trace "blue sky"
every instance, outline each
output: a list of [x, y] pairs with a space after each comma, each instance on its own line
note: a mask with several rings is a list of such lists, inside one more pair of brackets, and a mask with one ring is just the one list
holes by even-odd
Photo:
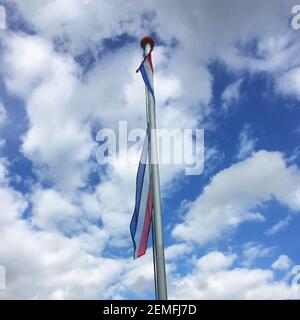
[[295, 266], [299, 265], [298, 232], [300, 225], [300, 135], [299, 110], [300, 88], [299, 31], [293, 30], [290, 24], [293, 2], [284, 0], [251, 2], [231, 0], [221, 4], [216, 1], [190, 1], [188, 5], [180, 1], [150, 2], [94, 1], [17, 1], [0, 1], [7, 10], [7, 30], [0, 30], [0, 240], [0, 263], [6, 270], [6, 290], [0, 290], [0, 298], [91, 299], [141, 299], [154, 297], [151, 240], [147, 255], [133, 262], [129, 225], [134, 205], [136, 164], [113, 163], [105, 167], [96, 162], [97, 149], [96, 134], [102, 127], [117, 130], [119, 121], [128, 121], [128, 128], [144, 128], [146, 124], [143, 81], [135, 71], [141, 60], [140, 40], [146, 33], [154, 36], [157, 42], [153, 55], [159, 127], [185, 129], [202, 127], [205, 131], [205, 166], [202, 175], [187, 176], [182, 166], [162, 166], [161, 171], [164, 231], [166, 251], [169, 297], [176, 299], [299, 299], [300, 290], [295, 280]]

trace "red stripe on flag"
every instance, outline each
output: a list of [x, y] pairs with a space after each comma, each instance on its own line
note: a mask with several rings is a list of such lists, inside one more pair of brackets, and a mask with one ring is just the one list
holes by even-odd
[[152, 214], [153, 202], [152, 191], [152, 187], [150, 183], [150, 187], [148, 193], [147, 205], [145, 219], [144, 223], [142, 236], [141, 238], [140, 245], [138, 251], [138, 257], [140, 257], [144, 255], [146, 251], [149, 234], [150, 227], [151, 223]]
[[154, 74], [154, 70], [152, 61], [152, 57], [151, 52], [150, 52], [147, 57], [149, 63], [152, 71]]

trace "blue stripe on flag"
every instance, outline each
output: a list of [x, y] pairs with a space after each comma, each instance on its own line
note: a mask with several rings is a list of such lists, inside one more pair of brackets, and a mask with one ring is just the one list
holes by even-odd
[[150, 91], [154, 99], [154, 92], [152, 87], [148, 78], [148, 75], [144, 64], [142, 64], [140, 68], [140, 71], [142, 75], [144, 82], [148, 90], [149, 91]]
[[142, 152], [141, 159], [139, 165], [136, 181], [136, 200], [134, 212], [130, 225], [130, 230], [132, 239], [134, 246], [134, 254], [136, 251], [137, 245], [135, 239], [139, 217], [141, 206], [142, 194], [144, 183], [145, 172], [148, 168], [147, 164], [148, 150], [148, 134], [146, 134]]
[[146, 170], [144, 176], [144, 180], [141, 192], [140, 208], [138, 216], [138, 218], [135, 235], [134, 237], [136, 246], [135, 258], [138, 254], [138, 248], [140, 247], [142, 238], [143, 237], [144, 229], [145, 222], [147, 209], [150, 180], [149, 169], [147, 165]]

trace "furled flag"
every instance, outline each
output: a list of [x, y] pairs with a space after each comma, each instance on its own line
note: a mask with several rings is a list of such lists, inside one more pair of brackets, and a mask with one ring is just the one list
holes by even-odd
[[[151, 221], [153, 205], [153, 199], [150, 174], [150, 167], [148, 162], [149, 136], [149, 130], [147, 130], [143, 147], [136, 180], [136, 192], [135, 207], [130, 226], [130, 230], [134, 248], [134, 259], [144, 255], [146, 251]], [[154, 100], [153, 79], [153, 68], [151, 58], [151, 51], [146, 57], [137, 71], [140, 71], [146, 86], [146, 90], [151, 93], [151, 96]]]

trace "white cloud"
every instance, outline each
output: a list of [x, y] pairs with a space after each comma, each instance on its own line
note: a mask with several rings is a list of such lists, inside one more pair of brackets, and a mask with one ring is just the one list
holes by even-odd
[[266, 231], [267, 236], [268, 235], [273, 235], [279, 232], [289, 226], [290, 222], [292, 221], [292, 217], [290, 216], [287, 217], [281, 220]]
[[5, 139], [1, 139], [0, 137], [0, 152], [1, 150], [6, 144], [6, 143]]
[[[98, 254], [109, 239], [94, 226], [87, 226], [85, 231], [68, 238], [50, 227], [46, 230], [39, 230], [27, 220], [23, 220], [23, 214], [28, 207], [28, 202], [23, 195], [9, 187], [9, 173], [6, 167], [6, 161], [0, 161], [0, 195], [1, 199], [0, 214], [0, 260], [7, 272], [7, 289], [0, 292], [0, 298], [29, 299], [36, 299], [99, 298], [107, 298], [105, 289], [117, 280], [125, 265], [124, 260], [105, 258]], [[39, 221], [44, 221], [50, 217], [51, 210], [55, 219], [59, 219], [56, 214], [55, 207], [59, 205], [61, 209], [72, 211], [72, 207], [52, 191], [47, 190], [35, 196], [40, 198], [38, 204], [40, 209], [46, 212], [47, 217], [43, 216]], [[63, 215], [67, 213], [59, 212]]]
[[224, 270], [231, 266], [233, 263], [237, 258], [236, 254], [224, 255], [223, 253], [216, 251], [214, 251], [199, 259], [196, 263], [197, 268], [202, 272], [207, 273], [213, 273], [217, 272], [221, 270]]
[[6, 181], [7, 175], [6, 160], [4, 158], [0, 158], [0, 185], [4, 184]]
[[125, 3], [119, 0], [108, 3], [104, 1], [90, 1], [62, 0], [58, 2], [49, 0], [41, 2], [30, 0], [25, 3], [19, 0], [15, 0], [19, 9], [27, 21], [30, 21], [43, 36], [49, 39], [53, 39], [56, 37], [67, 38], [69, 41], [68, 47], [74, 52], [83, 51], [89, 45], [96, 48], [96, 44], [106, 39], [116, 38], [124, 33], [135, 35], [138, 33], [141, 37], [144, 34], [142, 10], [140, 6], [137, 6], [133, 3]]
[[79, 239], [73, 238], [69, 239], [57, 233], [38, 231], [34, 231], [23, 221], [16, 221], [12, 227], [1, 227], [1, 242], [9, 244], [9, 246], [2, 245], [0, 249], [1, 262], [5, 267], [7, 271], [7, 290], [0, 293], [2, 298], [43, 299], [52, 299], [99, 298], [106, 299], [106, 287], [115, 282], [123, 268], [123, 264], [122, 260], [96, 257], [87, 253], [80, 248], [80, 243], [83, 239]]
[[200, 273], [196, 273], [185, 277], [174, 279], [170, 291], [172, 292], [171, 297], [173, 299], [202, 299], [249, 300], [253, 299], [255, 300], [259, 299], [263, 300], [268, 299], [299, 299], [299, 290], [290, 286], [284, 282], [277, 282], [273, 281], [273, 275], [270, 270], [254, 269], [237, 269], [239, 268], [228, 271], [222, 271], [209, 275]]
[[266, 247], [261, 244], [249, 243], [247, 244], [246, 244], [244, 249], [243, 252], [243, 256], [244, 258], [243, 265], [247, 267], [253, 266], [252, 265], [258, 258], [262, 258], [271, 254], [274, 249], [275, 248]]
[[226, 111], [238, 101], [240, 97], [240, 93], [241, 87], [243, 80], [241, 79], [227, 86], [223, 92], [221, 98], [223, 103], [223, 107]]
[[[146, 298], [154, 290], [153, 281], [153, 265], [150, 247], [148, 254], [139, 260], [103, 257], [96, 244], [100, 245], [108, 239], [101, 236], [95, 226], [90, 226], [86, 233], [75, 234], [71, 237], [67, 237], [53, 229], [45, 230], [39, 230], [33, 229], [31, 224], [21, 218], [27, 204], [23, 196], [4, 186], [1, 190], [1, 199], [7, 199], [5, 207], [1, 206], [0, 216], [6, 220], [0, 224], [0, 240], [2, 244], [10, 244], [0, 246], [0, 258], [7, 271], [7, 290], [0, 292], [0, 298], [39, 299], [105, 299], [110, 298], [119, 299], [126, 298], [129, 292]], [[189, 259], [193, 270], [182, 276], [177, 272], [175, 262], [178, 257], [193, 252], [192, 248], [185, 243], [170, 246], [166, 248], [168, 281], [170, 298], [180, 299], [282, 299], [299, 298], [300, 293], [297, 286], [292, 287], [285, 281], [275, 281], [271, 269], [258, 269], [236, 268], [232, 265], [238, 259], [236, 254], [225, 254], [217, 251], [211, 252], [199, 259]], [[56, 200], [44, 203], [44, 209], [48, 207], [53, 208], [57, 202], [61, 202], [60, 196], [51, 190], [37, 190], [38, 204], [49, 196]], [[69, 204], [64, 204], [65, 208], [70, 208]], [[7, 177], [7, 169], [5, 175]]]
[[220, 237], [224, 231], [232, 230], [242, 222], [259, 218], [257, 214], [253, 210], [260, 204], [273, 198], [286, 205], [296, 212], [300, 210], [300, 201], [299, 194], [300, 190], [299, 179], [299, 171], [295, 166], [287, 167], [282, 154], [278, 152], [259, 151], [250, 158], [233, 165], [229, 168], [222, 171], [212, 178], [210, 184], [205, 187], [203, 192], [194, 202], [190, 207], [184, 218], [183, 222], [175, 227], [172, 233], [175, 238], [183, 239], [189, 241], [193, 241], [199, 244], [204, 244], [210, 240], [216, 239]]
[[291, 95], [296, 96], [299, 100], [300, 98], [300, 68], [293, 68], [282, 75], [278, 80], [277, 84], [279, 92], [280, 92], [285, 95]]
[[1, 201], [0, 212], [0, 225], [5, 226], [13, 226], [15, 219], [21, 218], [21, 213], [27, 208], [28, 204], [27, 202], [21, 194], [13, 189], [9, 186], [9, 181], [10, 179], [7, 167], [8, 161], [4, 158], [0, 158], [0, 197]]
[[[149, 292], [153, 293], [154, 291], [153, 260], [151, 254], [148, 254], [141, 259], [135, 260], [134, 259], [135, 263], [128, 263], [120, 280], [115, 287], [111, 288], [114, 294], [119, 293], [123, 298], [126, 297], [128, 291], [133, 293], [138, 294], [139, 297], [144, 296]], [[150, 251], [153, 249], [149, 247]]]
[[84, 185], [89, 166], [88, 162], [93, 146], [90, 135], [90, 129], [82, 123], [83, 119], [78, 118], [78, 114], [69, 103], [76, 87], [76, 67], [71, 57], [67, 55], [60, 55], [54, 52], [50, 44], [46, 41], [37, 36], [12, 35], [6, 39], [6, 50], [2, 59], [5, 66], [4, 79], [8, 89], [24, 98], [27, 106], [27, 112], [30, 124], [30, 128], [23, 138], [23, 151], [26, 156], [33, 161], [41, 176], [55, 181], [59, 187], [70, 189]]
[[[54, 51], [49, 43], [37, 36], [14, 35], [6, 40], [6, 54], [3, 59], [9, 72], [4, 78], [9, 89], [25, 99], [30, 124], [30, 128], [24, 137], [23, 150], [25, 156], [32, 161], [41, 181], [51, 181], [56, 189], [62, 192], [61, 201], [69, 202], [70, 193], [76, 196], [77, 187], [87, 187], [87, 178], [96, 165], [88, 160], [96, 153], [95, 137], [91, 136], [91, 123], [87, 119], [101, 122], [102, 126], [117, 130], [118, 120], [128, 120], [128, 129], [146, 126], [145, 114], [144, 89], [140, 76], [133, 73], [140, 59], [138, 52], [131, 47], [113, 53], [104, 57], [83, 82], [78, 78], [78, 68], [68, 54], [60, 54]], [[92, 191], [82, 192], [80, 196], [84, 211], [102, 223], [105, 230], [109, 230], [112, 245], [123, 245], [128, 242], [128, 230], [125, 226], [129, 224], [134, 204], [135, 179], [137, 164], [115, 162], [107, 169], [107, 173], [102, 172], [102, 182]], [[157, 101], [162, 105], [158, 117], [160, 126], [167, 128], [173, 126], [184, 129], [194, 127], [197, 122], [197, 114], [184, 103], [189, 95], [178, 92], [181, 83], [177, 77], [166, 75], [166, 57], [169, 52], [158, 46], [155, 50], [157, 85], [168, 83], [167, 90], [157, 94]], [[48, 210], [37, 209], [33, 222], [45, 228], [59, 224], [60, 219], [64, 219], [64, 224], [74, 222], [66, 220], [67, 215], [53, 214], [49, 206]], [[184, 167], [175, 165], [162, 169], [161, 178], [163, 189], [179, 174], [183, 172]], [[171, 97], [174, 102], [170, 107], [166, 105]], [[123, 72], [119, 73], [119, 65], [123, 65]], [[34, 201], [37, 207], [39, 202], [35, 197]], [[37, 62], [30, 57], [30, 51]], [[116, 82], [115, 74], [120, 74]], [[116, 193], [120, 199], [116, 202]]]
[[[299, 45], [289, 24], [291, 8], [294, 4], [292, 0], [268, 0], [263, 2], [256, 0], [250, 5], [240, 1], [232, 0], [222, 3], [216, 1], [198, 0], [189, 1], [188, 5], [179, 1], [141, 1], [139, 6], [129, 3], [125, 3], [119, 0], [114, 2], [63, 0], [59, 2], [55, 2], [48, 0], [41, 2], [16, 0], [18, 8], [27, 21], [31, 22], [40, 35], [46, 39], [51, 40], [59, 38], [62, 46], [74, 55], [84, 52], [88, 46], [96, 58], [98, 51], [104, 49], [103, 41], [108, 39], [118, 40], [120, 36], [124, 34], [138, 38], [147, 33], [155, 32], [167, 45], [176, 44], [168, 58], [172, 72], [180, 77], [181, 85], [173, 78], [172, 82], [183, 92], [187, 91], [190, 103], [202, 102], [208, 103], [211, 96], [211, 76], [205, 66], [214, 58], [224, 61], [229, 67], [241, 70], [245, 69], [254, 72], [266, 71], [277, 77], [279, 72], [285, 72], [299, 63], [298, 57]], [[253, 49], [253, 54], [243, 49], [249, 42], [253, 43], [254, 38], [257, 44]], [[230, 88], [234, 97], [239, 82]], [[267, 25], [265, 22], [266, 13], [270, 18]], [[235, 17], [225, 21], [224, 16]], [[168, 10], [172, 6], [172, 16]]]
[[15, 219], [17, 219], [21, 217], [21, 213], [26, 209], [27, 205], [27, 203], [20, 193], [16, 192], [7, 186], [4, 186], [0, 188], [1, 205], [0, 210], [0, 224], [3, 226], [9, 227], [13, 228], [15, 221]]
[[[85, 187], [87, 178], [92, 168], [89, 158], [95, 154], [95, 137], [91, 136], [91, 122], [98, 121], [105, 127], [116, 129], [119, 120], [128, 120], [128, 128], [145, 127], [145, 108], [140, 107], [145, 105], [143, 85], [139, 75], [133, 73], [140, 59], [137, 51], [130, 46], [104, 57], [83, 82], [79, 77], [79, 68], [68, 54], [60, 54], [54, 51], [49, 43], [38, 36], [14, 35], [6, 39], [6, 53], [3, 58], [5, 68], [4, 79], [9, 90], [25, 99], [30, 124], [30, 128], [24, 137], [23, 150], [25, 155], [33, 161], [40, 178], [55, 182], [60, 189], [69, 190], [80, 187]], [[172, 74], [167, 75], [167, 67], [171, 62], [166, 63], [166, 57], [170, 52], [157, 46], [154, 56], [156, 60], [157, 85], [167, 89], [157, 94], [157, 102], [162, 105], [158, 113], [158, 122], [160, 127], [190, 128], [195, 127], [202, 113], [195, 109], [189, 104], [192, 98], [190, 92], [180, 92], [181, 81]], [[163, 170], [162, 179], [163, 183], [172, 180], [174, 176], [183, 171], [183, 167], [174, 166]], [[119, 71], [119, 65], [124, 65], [122, 74]], [[118, 81], [115, 81], [115, 74], [119, 74]], [[167, 105], [171, 98], [173, 102], [171, 106]], [[203, 98], [197, 97], [198, 102]]]
[[[198, 259], [196, 258], [189, 259], [192, 269], [183, 275], [173, 268], [172, 265], [167, 264], [168, 294], [170, 299], [236, 299], [240, 300], [251, 299], [298, 299], [300, 296], [299, 286], [293, 286], [287, 279], [279, 280], [274, 280], [275, 276], [272, 269], [246, 268], [240, 268], [233, 266], [238, 258], [236, 254], [225, 254], [218, 251], [214, 251]], [[141, 297], [147, 297], [148, 292], [153, 292], [153, 274], [152, 257], [148, 255], [132, 264], [130, 263], [120, 278], [118, 285], [111, 286], [109, 291], [114, 293], [115, 298], [124, 298], [128, 290], [137, 294]]]
[[[87, 1], [63, 0], [58, 3], [47, 0], [42, 3], [32, 0], [28, 0], [26, 5], [20, 0], [16, 0], [17, 5], [27, 20], [32, 22], [44, 36], [51, 37], [55, 35], [68, 35], [74, 46], [78, 47], [83, 40], [85, 46], [87, 41], [94, 42], [120, 35], [124, 32], [131, 34], [137, 32], [142, 34], [145, 29], [152, 27], [163, 35], [164, 40], [171, 40], [174, 36], [181, 41], [189, 34], [191, 39], [185, 39], [185, 44], [192, 50], [194, 46], [200, 47], [201, 43], [205, 43], [205, 49], [210, 43], [209, 49], [212, 50], [227, 43], [240, 33], [242, 39], [250, 37], [253, 32], [258, 32], [264, 36], [286, 30], [287, 26], [281, 22], [290, 11], [292, 1], [287, 0], [284, 4], [279, 0], [262, 2], [255, 0], [251, 6], [235, 0], [228, 1], [226, 5], [220, 4], [215, 1], [190, 1], [188, 5], [178, 2], [166, 1], [162, 3], [156, 0], [152, 2], [142, 1], [139, 7], [132, 4], [116, 1], [108, 4], [104, 1]], [[267, 11], [272, 18], [266, 26], [265, 22], [265, 15]], [[223, 15], [234, 16], [230, 21], [223, 22]], [[219, 34], [223, 30], [223, 37], [216, 41], [213, 35]], [[173, 3], [173, 14], [169, 16], [170, 3]], [[181, 24], [181, 28], [174, 29], [179, 20]], [[197, 31], [199, 36], [197, 43], [191, 41], [196, 38]], [[157, 8], [156, 16], [149, 15]], [[193, 15], [192, 11], [198, 8], [197, 15]], [[209, 36], [205, 37], [205, 32], [209, 32]], [[146, 14], [150, 17], [143, 17], [142, 14]], [[194, 30], [191, 25], [195, 26]], [[288, 9], [287, 13], [284, 9]]]
[[186, 243], [182, 243], [180, 244], [175, 244], [170, 246], [166, 248], [165, 253], [165, 254], [167, 261], [170, 260], [175, 260], [184, 257], [192, 252], [192, 247], [187, 245]]
[[286, 270], [290, 268], [292, 263], [292, 262], [289, 257], [285, 255], [280, 255], [277, 260], [272, 264], [272, 268], [276, 270]]
[[2, 104], [0, 100], [0, 129], [1, 127], [5, 122], [7, 119], [7, 113], [5, 108], [3, 104], [3, 102]]
[[247, 299], [297, 299], [300, 295], [299, 287], [294, 287], [283, 280], [279, 281], [274, 281], [274, 275], [271, 269], [262, 269], [234, 268], [232, 265], [236, 258], [236, 255], [225, 255], [220, 252], [213, 252], [196, 261], [194, 271], [182, 277], [171, 277], [169, 292], [172, 299], [236, 299], [240, 300]]
[[287, 163], [295, 163], [300, 156], [300, 146], [298, 146], [293, 149], [293, 150], [290, 154], [286, 156], [286, 159]]
[[[4, 38], [5, 44], [6, 54], [1, 57], [2, 63], [1, 70], [8, 90], [21, 96], [28, 97], [39, 83], [53, 75], [53, 63], [54, 63], [50, 44], [45, 40], [37, 36], [27, 36], [24, 34], [19, 34], [11, 33]], [[62, 62], [60, 66], [64, 66]]]
[[[277, 40], [267, 42], [271, 32], [280, 35], [286, 31], [284, 24], [280, 25], [282, 17], [281, 12], [276, 5], [272, 5], [272, 11], [268, 14], [273, 14], [272, 27], [265, 24], [261, 12], [270, 6], [260, 3], [251, 7], [234, 2], [224, 5], [215, 10], [215, 5], [204, 1], [191, 3], [182, 10], [182, 4], [173, 4], [174, 15], [170, 16], [166, 6], [160, 3], [150, 4], [145, 2], [138, 7], [122, 3], [121, 10], [116, 10], [117, 3], [107, 4], [101, 1], [83, 3], [72, 0], [64, 0], [59, 3], [28, 1], [25, 6], [22, 1], [15, 1], [24, 17], [34, 25], [39, 33], [39, 37], [19, 36], [10, 34], [7, 41], [8, 52], [5, 59], [6, 81], [8, 88], [27, 98], [27, 107], [31, 127], [25, 137], [24, 144], [24, 153], [33, 160], [44, 178], [54, 179], [61, 188], [84, 187], [90, 168], [87, 162], [93, 151], [93, 147], [88, 125], [83, 124], [87, 118], [98, 118], [112, 126], [115, 119], [127, 118], [129, 113], [133, 123], [138, 123], [144, 112], [140, 107], [143, 103], [143, 94], [137, 96], [136, 92], [143, 92], [141, 82], [137, 77], [133, 80], [133, 71], [139, 59], [136, 50], [127, 46], [118, 52], [103, 57], [93, 73], [89, 77], [87, 85], [82, 85], [76, 76], [80, 71], [73, 61], [71, 55], [54, 52], [49, 41], [59, 36], [69, 40], [71, 54], [83, 52], [89, 45], [95, 53], [96, 44], [108, 38], [114, 38], [123, 33], [137, 35], [136, 31], [144, 33], [150, 28], [155, 30], [168, 44], [172, 39], [179, 40], [180, 46], [170, 49], [156, 47], [154, 55], [157, 66], [157, 87], [165, 88], [158, 91], [158, 102], [179, 99], [181, 103], [173, 103], [172, 108], [160, 108], [161, 124], [173, 122], [174, 118], [178, 124], [185, 118], [191, 127], [202, 118], [204, 110], [191, 113], [195, 105], [200, 103], [209, 104], [211, 94], [212, 78], [206, 67], [207, 59], [219, 52], [221, 56], [227, 50], [217, 50], [223, 47], [229, 48], [237, 43], [240, 38], [244, 40], [251, 38], [255, 32], [259, 32], [262, 39], [258, 49], [262, 52], [274, 52]], [[235, 19], [224, 24], [222, 19], [218, 19], [221, 12], [227, 12], [233, 5], [236, 12]], [[211, 42], [218, 30], [222, 30], [222, 39], [216, 43]], [[146, 18], [147, 14], [151, 15], [155, 7], [159, 8], [156, 15], [147, 22]], [[181, 21], [185, 27], [174, 33], [176, 22]], [[194, 6], [205, 9], [197, 11], [200, 16], [194, 17]], [[126, 67], [126, 72], [118, 72], [120, 64]], [[181, 170], [175, 170], [170, 172], [170, 178]], [[113, 81], [117, 71], [119, 75], [118, 82]], [[286, 48], [285, 43], [282, 39], [281, 48]], [[198, 42], [190, 41], [194, 38], [200, 38]], [[63, 15], [58, 14], [62, 10], [68, 13]], [[47, 124], [41, 121], [47, 118]], [[97, 19], [92, 19], [97, 12]], [[48, 92], [52, 92], [49, 100]], [[68, 151], [63, 150], [68, 145]], [[200, 46], [202, 50], [196, 50]]]
[[245, 124], [242, 131], [240, 132], [239, 137], [239, 141], [237, 158], [238, 160], [242, 160], [252, 155], [255, 149], [255, 144], [256, 146], [257, 139], [252, 137], [252, 133], [250, 124]]
[[38, 190], [34, 193], [32, 197], [33, 207], [32, 212], [33, 214], [32, 223], [42, 229], [49, 230], [58, 229], [65, 233], [74, 232], [80, 228], [79, 221], [80, 213], [81, 213], [78, 207], [66, 200], [66, 196], [64, 196], [55, 190], [51, 189], [47, 189], [45, 190]]
[[207, 175], [208, 175], [217, 168], [218, 164], [219, 166], [223, 160], [224, 160], [225, 156], [224, 152], [222, 152], [215, 147], [210, 147], [206, 146], [205, 149], [205, 167], [204, 174]]

